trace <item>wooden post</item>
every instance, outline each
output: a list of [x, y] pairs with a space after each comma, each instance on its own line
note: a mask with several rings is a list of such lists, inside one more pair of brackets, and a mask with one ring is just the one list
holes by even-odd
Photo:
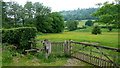
[[64, 42], [64, 52], [66, 55], [67, 51], [66, 40]]
[[[32, 38], [31, 37], [30, 41], [33, 41], [35, 40]], [[31, 49], [33, 46], [33, 42], [31, 44]]]
[[45, 54], [46, 59], [48, 59], [49, 54], [50, 56], [51, 50], [51, 45], [50, 40], [46, 40], [48, 39], [44, 40], [44, 44]]
[[70, 55], [70, 41], [66, 41], [65, 39], [65, 43], [64, 52], [65, 54]]

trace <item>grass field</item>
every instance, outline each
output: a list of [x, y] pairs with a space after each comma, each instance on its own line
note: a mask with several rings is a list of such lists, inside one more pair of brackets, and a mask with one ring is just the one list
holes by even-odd
[[[102, 34], [96, 35], [91, 34], [91, 29], [93, 28], [89, 27], [86, 29], [81, 29], [73, 31], [71, 31], [60, 33], [49, 34], [37, 35], [36, 39], [42, 39], [40, 40], [48, 39], [52, 41], [50, 42], [64, 42], [64, 40], [69, 40], [70, 39], [74, 41], [81, 42], [88, 42], [90, 44], [95, 42], [96, 43], [100, 43], [96, 45], [100, 46], [103, 46], [115, 48], [118, 48], [119, 43], [118, 39], [118, 35], [120, 35], [120, 32], [119, 34], [117, 29], [113, 29], [112, 32], [108, 32], [108, 30], [106, 29], [100, 29], [102, 30]], [[104, 50], [103, 48], [103, 52], [106, 52], [104, 53], [112, 55], [115, 53], [113, 52], [108, 50]], [[96, 56], [100, 57], [99, 54], [94, 53], [93, 52], [94, 56]], [[95, 48], [92, 48], [94, 52], [95, 51], [99, 51]], [[86, 51], [82, 51], [84, 52], [88, 54], [90, 53]], [[76, 47], [81, 47], [79, 48], [83, 47], [79, 45]], [[114, 58], [108, 57], [112, 59]], [[106, 60], [106, 57], [102, 57], [105, 58]], [[74, 45], [73, 43], [72, 45]], [[89, 47], [88, 48], [89, 50]]]
[[89, 43], [93, 42], [100, 43], [99, 45], [101, 46], [105, 46], [110, 47], [118, 48], [118, 33], [116, 29], [111, 32], [106, 32], [105, 33], [106, 29], [101, 29], [103, 30], [102, 34], [98, 35], [94, 35], [90, 33], [92, 32], [88, 31], [91, 29], [86, 30], [84, 33], [84, 30], [78, 30], [69, 32], [65, 32], [57, 34], [49, 34], [37, 35], [36, 39], [43, 39], [41, 40], [46, 39], [48, 39], [52, 41], [53, 42], [61, 42], [62, 41], [63, 42], [65, 40], [69, 40], [70, 39], [74, 41], [83, 42], [89, 42]]
[[79, 27], [81, 27], [85, 25], [85, 22], [88, 20], [82, 20], [80, 21], [79, 22], [78, 28]]

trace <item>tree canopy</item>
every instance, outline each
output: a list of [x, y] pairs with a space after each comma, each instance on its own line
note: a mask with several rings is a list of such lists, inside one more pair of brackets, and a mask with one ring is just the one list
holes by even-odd
[[109, 25], [109, 24], [113, 24], [117, 25], [115, 24], [120, 25], [120, 9], [119, 11], [120, 7], [120, 4], [116, 3], [110, 3], [106, 2], [102, 4], [102, 8], [101, 6], [97, 11], [98, 12], [94, 12], [92, 15], [100, 17], [99, 18], [99, 19], [95, 21], [98, 22], [103, 23]]
[[19, 5], [17, 2], [3, 2], [2, 4], [2, 8], [3, 14], [2, 12], [3, 16], [2, 14], [3, 18], [2, 16], [3, 24], [2, 22], [3, 28], [6, 28], [21, 27], [26, 26], [30, 27], [32, 26], [36, 27], [38, 31], [46, 33], [55, 33], [62, 32], [64, 27], [63, 18], [63, 17], [60, 13], [54, 12], [51, 13], [51, 8], [43, 5], [42, 3], [37, 2], [33, 3], [29, 1], [27, 1], [24, 6]]
[[75, 21], [72, 20], [70, 20], [66, 22], [66, 25], [69, 31], [72, 31], [77, 29], [77, 24], [78, 26], [79, 22], [74, 20]]
[[66, 21], [71, 20], [87, 20], [85, 19], [90, 20], [97, 19], [97, 16], [93, 16], [90, 14], [97, 11], [97, 8], [88, 8], [84, 9], [86, 8], [82, 9], [79, 8], [75, 10], [64, 11], [60, 11], [60, 12], [64, 17], [65, 22]]

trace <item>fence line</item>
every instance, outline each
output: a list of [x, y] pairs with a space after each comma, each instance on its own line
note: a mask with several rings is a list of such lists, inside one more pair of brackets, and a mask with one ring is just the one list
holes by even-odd
[[[100, 46], [89, 44], [79, 42], [71, 41], [71, 43], [72, 45], [72, 43], [76, 44], [80, 46], [84, 46], [81, 48], [82, 47], [78, 47], [74, 45], [73, 46], [71, 45], [71, 49], [72, 48], [71, 50], [72, 56], [86, 62], [95, 66], [103, 67], [108, 66], [113, 67], [111, 66], [120, 67], [120, 63], [119, 65], [120, 61], [116, 61], [117, 59], [120, 60], [120, 56], [119, 58], [118, 55], [116, 53], [120, 54], [118, 53], [120, 53], [120, 49], [107, 47], [103, 46]], [[110, 55], [106, 54], [105, 53], [104, 50], [107, 50], [112, 52], [114, 55]], [[86, 47], [92, 47], [99, 51], [100, 52], [94, 51], [91, 49], [89, 49]], [[100, 55], [100, 57], [91, 55], [91, 53], [96, 53]], [[84, 52], [84, 51], [87, 52], [85, 51], [90, 52], [90, 55], [85, 53]], [[113, 59], [111, 59], [112, 56]], [[105, 49], [103, 50], [100, 49]], [[81, 51], [83, 52], [80, 52]]]
[[[41, 42], [37, 44], [41, 44], [45, 47], [43, 48], [41, 50], [45, 51], [45, 55], [47, 59], [50, 54], [51, 53], [56, 54], [54, 53], [62, 54], [66, 54], [71, 55], [71, 56], [87, 63], [92, 64], [92, 65], [101, 67], [106, 68], [109, 66], [110, 67], [116, 67], [116, 68], [120, 67], [120, 56], [117, 55], [120, 54], [120, 49], [108, 47], [102, 46], [100, 46], [89, 44], [84, 43], [80, 42], [71, 41], [57, 42], [52, 42], [49, 40], [35, 40], [31, 39], [34, 41], [38, 41]], [[39, 50], [40, 50], [40, 49], [39, 48], [35, 48]], [[110, 53], [113, 54], [115, 55], [110, 55]], [[106, 49], [108, 52], [108, 53], [105, 51]], [[35, 49], [34, 46], [33, 48]], [[95, 48], [95, 52], [94, 50]]]

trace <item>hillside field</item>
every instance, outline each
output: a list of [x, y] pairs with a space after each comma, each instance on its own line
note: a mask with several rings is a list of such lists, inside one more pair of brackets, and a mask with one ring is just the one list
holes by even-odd
[[119, 33], [120, 35], [120, 33], [116, 32], [118, 31], [115, 29], [111, 32], [107, 32], [107, 29], [102, 29], [103, 33], [102, 31], [102, 34], [98, 35], [95, 35], [91, 34], [90, 29], [89, 28], [85, 30], [83, 29], [78, 30], [69, 32], [65, 32], [57, 34], [47, 34], [37, 35], [36, 39], [43, 39], [41, 40], [46, 39], [48, 39], [52, 41], [53, 42], [63, 42], [65, 40], [69, 40], [70, 39], [74, 41], [82, 42], [86, 42], [93, 43], [91, 42], [101, 43], [98, 45], [102, 46], [104, 46], [118, 48], [118, 35]]

